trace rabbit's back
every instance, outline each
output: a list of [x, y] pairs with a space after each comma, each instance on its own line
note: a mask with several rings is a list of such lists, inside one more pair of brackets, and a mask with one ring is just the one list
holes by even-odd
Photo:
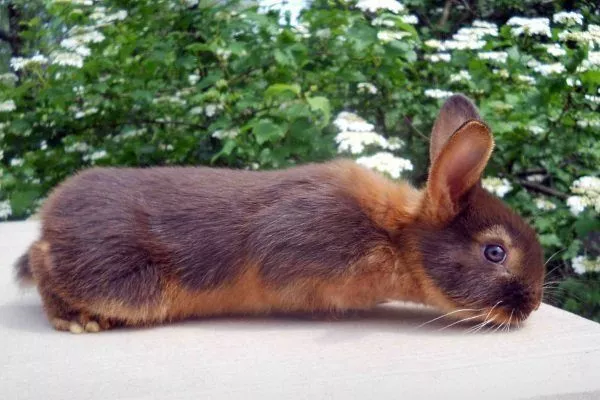
[[100, 298], [117, 299], [131, 305], [146, 304], [159, 298], [165, 282], [176, 282], [188, 290], [197, 291], [212, 289], [233, 281], [250, 265], [257, 266], [260, 277], [270, 284], [284, 286], [295, 279], [306, 278], [324, 279], [342, 275], [347, 267], [385, 241], [387, 235], [366, 214], [355, 197], [350, 195], [339, 168], [355, 168], [339, 162], [336, 167], [310, 166], [275, 172], [257, 172], [202, 168], [102, 169], [94, 169], [81, 173], [58, 188], [49, 199], [42, 213], [43, 238], [50, 246], [53, 279], [62, 290], [77, 298]]

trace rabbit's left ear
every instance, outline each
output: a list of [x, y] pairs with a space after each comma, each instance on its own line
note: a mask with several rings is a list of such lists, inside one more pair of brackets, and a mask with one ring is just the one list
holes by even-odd
[[448, 98], [443, 105], [437, 117], [432, 129], [430, 147], [430, 163], [432, 164], [450, 137], [464, 124], [470, 120], [481, 120], [477, 109], [473, 103], [465, 96], [461, 94], [455, 94]]
[[[440, 115], [445, 112], [449, 113], [442, 117], [442, 125], [438, 124], [440, 116], [436, 122], [434, 129], [430, 151], [432, 155], [432, 163], [427, 184], [427, 193], [430, 206], [439, 222], [445, 222], [455, 217], [462, 208], [461, 202], [465, 194], [478, 183], [491, 155], [494, 145], [492, 134], [486, 125], [477, 119], [468, 119], [455, 128], [451, 124], [459, 122], [465, 118], [464, 110], [444, 106]], [[446, 130], [452, 128], [456, 130], [448, 134]], [[465, 105], [462, 99], [458, 104]], [[436, 135], [436, 127], [444, 129], [438, 130]], [[470, 114], [466, 116], [478, 116]]]

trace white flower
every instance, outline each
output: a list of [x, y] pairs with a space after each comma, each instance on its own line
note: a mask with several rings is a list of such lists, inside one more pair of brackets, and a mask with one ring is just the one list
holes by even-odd
[[478, 54], [478, 58], [485, 60], [496, 61], [502, 63], [506, 63], [507, 57], [508, 59], [508, 55], [506, 52], [500, 51], [490, 51], [488, 52], [479, 52]]
[[452, 74], [450, 77], [450, 82], [455, 82], [470, 81], [472, 78], [470, 74], [467, 70], [461, 70], [456, 74]]
[[434, 53], [436, 54], [431, 54], [425, 55], [425, 59], [434, 63], [441, 62], [449, 62], [451, 59], [451, 55], [448, 53]]
[[493, 69], [492, 72], [497, 75], [498, 75], [503, 78], [509, 78], [509, 72], [505, 69]]
[[555, 43], [555, 44], [545, 46], [548, 53], [556, 57], [558, 57], [566, 55], [566, 50], [559, 45]]
[[424, 42], [424, 43], [427, 47], [434, 48], [442, 50], [444, 49], [443, 43], [441, 41], [433, 39], [430, 39]]
[[449, 97], [453, 95], [453, 93], [452, 92], [438, 89], [425, 89], [424, 94], [428, 97], [438, 99], [444, 99]]
[[5, 74], [0, 74], [0, 81], [10, 83], [16, 83], [18, 80], [18, 76], [13, 73], [3, 73]]
[[600, 213], [600, 178], [592, 176], [585, 176], [574, 181], [571, 187], [571, 191], [576, 195], [568, 198], [567, 203], [574, 215], [577, 215], [588, 207], [594, 208], [598, 212]]
[[227, 138], [228, 139], [233, 139], [239, 134], [239, 130], [237, 129], [231, 129], [227, 130], [218, 130], [214, 132], [211, 136], [218, 139], [222, 140]]
[[566, 80], [567, 85], [571, 87], [576, 86], [581, 86], [582, 84], [582, 82], [578, 79], [574, 79], [570, 77], [569, 76]]
[[585, 100], [586, 100], [592, 103], [596, 104], [600, 104], [600, 96], [589, 95], [587, 94], [585, 95], [584, 96]]
[[534, 18], [512, 17], [506, 24], [514, 27], [511, 29], [511, 33], [516, 36], [525, 35], [530, 36], [537, 35], [541, 35], [551, 37], [550, 22], [548, 18]]
[[105, 36], [100, 32], [96, 30], [93, 30], [85, 32], [72, 36], [71, 40], [75, 41], [80, 45], [90, 43], [99, 43], [105, 40]]
[[7, 200], [0, 202], [0, 219], [5, 219], [9, 217], [12, 213], [12, 208], [10, 202]]
[[299, 23], [295, 25], [296, 32], [297, 31], [303, 38], [307, 38], [310, 37], [310, 31], [308, 25], [304, 23]]
[[52, 56], [52, 64], [55, 64], [63, 66], [70, 66], [74, 67], [79, 68], [83, 67], [83, 57], [78, 54], [74, 53], [64, 52], [55, 52]]
[[[113, 137], [113, 141], [118, 142], [122, 141], [122, 140], [141, 136], [147, 132], [146, 128], [136, 129], [126, 128], [123, 132]], [[87, 148], [85, 148], [85, 149], [81, 151], [87, 151]]]
[[117, 20], [124, 20], [127, 18], [128, 14], [129, 13], [125, 10], [121, 10], [114, 14], [114, 18]]
[[357, 87], [359, 92], [364, 92], [372, 94], [377, 94], [378, 90], [376, 86], [371, 83], [367, 82], [360, 82], [362, 83], [358, 83]]
[[48, 63], [48, 59], [44, 56], [39, 54], [29, 58], [25, 58], [19, 57], [11, 58], [10, 63], [11, 67], [16, 71], [23, 69], [32, 64], [40, 65]]
[[526, 180], [532, 182], [541, 182], [545, 179], [545, 175], [543, 174], [533, 174], [527, 176]]
[[174, 94], [176, 95], [170, 96], [163, 96], [156, 98], [152, 100], [153, 104], [158, 104], [166, 102], [181, 106], [185, 106], [188, 102], [180, 97], [181, 93], [179, 92], [178, 92]]
[[443, 49], [456, 50], [474, 50], [479, 49], [485, 46], [486, 42], [482, 40], [478, 40], [471, 37], [463, 37], [455, 35], [453, 40], [448, 40], [443, 43]]
[[82, 158], [87, 161], [89, 160], [93, 163], [98, 160], [103, 158], [107, 156], [107, 152], [104, 150], [98, 150]]
[[382, 136], [375, 132], [353, 131], [341, 131], [335, 138], [335, 140], [338, 144], [338, 152], [349, 152], [353, 154], [359, 154], [363, 152], [368, 145], [377, 145], [383, 148], [387, 148], [387, 140]]
[[541, 134], [545, 132], [545, 129], [537, 125], [529, 125], [527, 129], [532, 133], [535, 135], [537, 135]]
[[196, 6], [199, 2], [199, 0], [184, 0], [185, 3], [187, 7], [192, 7]]
[[340, 131], [365, 132], [369, 132], [374, 130], [374, 126], [363, 119], [356, 114], [344, 111], [339, 114], [334, 121], [334, 123]]
[[517, 80], [523, 82], [530, 84], [532, 84], [532, 85], [536, 83], [536, 79], [533, 77], [532, 76], [519, 74], [519, 75], [516, 76]]
[[589, 272], [600, 272], [600, 257], [597, 257], [594, 261], [594, 259], [583, 256], [577, 256], [571, 260], [573, 269], [576, 274], [580, 275]]
[[569, 12], [563, 11], [553, 15], [553, 22], [561, 24], [572, 25], [583, 25], [583, 15], [577, 12]]
[[81, 96], [83, 96], [85, 92], [85, 87], [80, 85], [73, 88], [73, 92], [78, 95]]
[[571, 213], [576, 216], [582, 212], [584, 211], [584, 210], [588, 205], [586, 199], [580, 196], [570, 196], [567, 200], [567, 205], [570, 209]]
[[196, 74], [190, 74], [192, 75], [188, 76], [188, 81], [193, 87], [200, 79], [200, 75]]
[[8, 100], [0, 103], [0, 112], [10, 112], [16, 110], [16, 105], [14, 101], [12, 100]]
[[533, 67], [534, 70], [544, 76], [546, 76], [552, 74], [560, 74], [566, 71], [566, 69], [564, 65], [560, 63], [555, 63], [551, 64], [540, 64]]
[[76, 5], [90, 6], [93, 5], [93, 0], [53, 0], [53, 3], [67, 3], [71, 4]]
[[405, 15], [401, 16], [402, 23], [403, 22], [407, 24], [411, 24], [413, 25], [418, 24], [418, 17], [414, 15], [410, 14], [409, 15]]
[[10, 165], [13, 167], [19, 167], [23, 165], [24, 164], [24, 160], [21, 158], [12, 158], [10, 162]]
[[395, 26], [395, 22], [391, 20], [383, 18], [384, 17], [378, 17], [374, 19], [373, 18], [372, 25], [375, 26], [380, 26], [393, 27]]
[[510, 182], [505, 178], [489, 177], [485, 177], [487, 178], [482, 179], [482, 186], [488, 191], [500, 197], [504, 197], [506, 194], [512, 190], [512, 186]]
[[395, 0], [359, 0], [356, 6], [363, 11], [376, 12], [379, 10], [386, 10], [390, 11], [394, 13], [399, 13], [404, 11], [405, 9], [404, 5], [400, 3]]
[[578, 67], [577, 72], [581, 72], [586, 71], [592, 69], [600, 69], [600, 51], [589, 51], [588, 54], [587, 58], [583, 60], [580, 66]]
[[600, 178], [592, 176], [584, 176], [574, 181], [571, 187], [572, 191], [576, 193], [580, 193], [589, 196], [600, 196]]
[[558, 36], [559, 40], [564, 41], [573, 41], [587, 44], [591, 47], [600, 46], [600, 25], [588, 24], [587, 31], [568, 31], [568, 30], [561, 32]]
[[600, 128], [600, 119], [580, 119], [577, 121], [577, 125], [582, 128], [586, 128], [591, 127], [596, 128]]
[[46, 150], [48, 146], [47, 147], [47, 142], [46, 140], [42, 140], [40, 143], [40, 149], [42, 150]]
[[409, 171], [413, 169], [411, 161], [403, 158], [397, 157], [388, 152], [379, 152], [371, 156], [367, 156], [359, 157], [356, 162], [368, 168], [380, 171], [389, 175], [394, 179], [398, 179], [403, 171]]
[[65, 147], [65, 152], [70, 153], [76, 152], [80, 152], [83, 153], [88, 151], [89, 147], [89, 145], [85, 142], [77, 142], [73, 144]]
[[215, 115], [220, 108], [219, 104], [207, 104], [205, 108], [205, 113], [207, 117], [211, 117]]
[[81, 45], [81, 42], [72, 38], [67, 38], [69, 39], [65, 39], [60, 42], [61, 47], [63, 47], [69, 50], [73, 50]]
[[222, 48], [218, 48], [215, 53], [217, 56], [225, 60], [228, 60], [232, 53], [231, 51]]
[[546, 199], [542, 198], [536, 198], [535, 200], [535, 204], [538, 209], [545, 211], [550, 211], [556, 209], [556, 205], [550, 201]]
[[78, 110], [75, 114], [75, 119], [80, 119], [86, 116], [94, 114], [98, 112], [98, 110], [96, 107], [92, 107], [85, 110]]
[[326, 39], [330, 37], [331, 37], [331, 29], [329, 28], [323, 28], [325, 29], [320, 29], [315, 32], [314, 36], [321, 39]]
[[440, 50], [473, 50], [480, 49], [485, 46], [486, 41], [484, 40], [485, 36], [498, 36], [498, 29], [495, 24], [476, 20], [471, 27], [464, 27], [460, 29], [452, 36], [452, 40], [448, 40], [444, 42], [439, 46]]
[[393, 40], [400, 40], [405, 37], [410, 36], [411, 36], [409, 33], [405, 32], [397, 32], [386, 30], [382, 30], [384, 31], [379, 31], [377, 34], [378, 39], [384, 42], [389, 42]]
[[195, 106], [197, 107], [194, 107], [189, 111], [190, 115], [199, 115], [203, 113], [204, 111], [203, 107], [199, 106]]
[[485, 31], [487, 35], [488, 34], [495, 36], [497, 36], [498, 32], [498, 28], [496, 24], [494, 23], [489, 22], [480, 20], [474, 20], [472, 24], [473, 27], [478, 28], [482, 31]]
[[103, 7], [97, 7], [95, 12], [90, 15], [92, 19], [96, 20], [96, 27], [99, 27], [109, 25], [116, 21], [120, 21], [126, 19], [128, 15], [127, 11], [123, 10], [117, 12], [112, 14], [106, 15], [105, 11], [107, 10]]

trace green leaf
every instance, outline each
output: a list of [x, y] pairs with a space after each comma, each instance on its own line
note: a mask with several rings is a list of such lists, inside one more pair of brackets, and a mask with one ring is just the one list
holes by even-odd
[[600, 219], [593, 218], [592, 216], [587, 216], [589, 217], [578, 218], [574, 225], [577, 233], [578, 237], [582, 238], [586, 236], [590, 232], [600, 231]]
[[562, 243], [559, 237], [555, 234], [541, 234], [543, 235], [539, 235], [540, 242], [542, 246], [546, 247], [550, 247], [554, 246], [559, 247], [563, 244]]
[[287, 131], [287, 127], [282, 126], [274, 123], [271, 120], [265, 119], [257, 121], [253, 128], [253, 132], [256, 138], [257, 143], [261, 145], [267, 142], [273, 142], [283, 137]]
[[581, 74], [581, 79], [583, 83], [588, 84], [600, 84], [600, 71], [596, 70], [591, 70], [585, 72]]
[[327, 125], [329, 123], [331, 116], [331, 108], [330, 104], [329, 99], [323, 96], [317, 96], [315, 97], [308, 97], [307, 100], [312, 110], [318, 111], [322, 113], [324, 117], [323, 125]]
[[227, 140], [220, 151], [212, 157], [211, 161], [211, 165], [213, 163], [222, 156], [229, 156], [237, 146], [237, 144], [235, 140]]
[[25, 190], [23, 191], [16, 191], [12, 193], [10, 201], [13, 215], [17, 216], [21, 216], [27, 213], [33, 206], [34, 202], [39, 196], [39, 191], [35, 190]]
[[287, 93], [287, 94], [291, 93], [295, 95], [299, 95], [301, 91], [301, 87], [297, 84], [287, 84], [280, 83], [274, 84], [269, 86], [265, 91], [265, 97], [270, 98], [277, 97]]

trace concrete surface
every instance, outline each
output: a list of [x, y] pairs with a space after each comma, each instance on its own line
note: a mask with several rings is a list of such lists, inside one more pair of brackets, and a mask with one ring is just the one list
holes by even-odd
[[5, 399], [221, 399], [225, 398], [294, 399], [600, 399], [600, 325], [552, 307], [544, 306], [531, 317], [524, 328], [506, 333], [467, 334], [465, 326], [439, 330], [450, 321], [418, 326], [436, 316], [431, 310], [394, 305], [336, 320], [313, 320], [305, 318], [219, 318], [193, 321], [149, 329], [107, 331], [97, 334], [75, 335], [53, 331], [45, 320], [36, 291], [19, 289], [12, 280], [12, 263], [37, 235], [38, 222], [0, 223], [0, 398]]

